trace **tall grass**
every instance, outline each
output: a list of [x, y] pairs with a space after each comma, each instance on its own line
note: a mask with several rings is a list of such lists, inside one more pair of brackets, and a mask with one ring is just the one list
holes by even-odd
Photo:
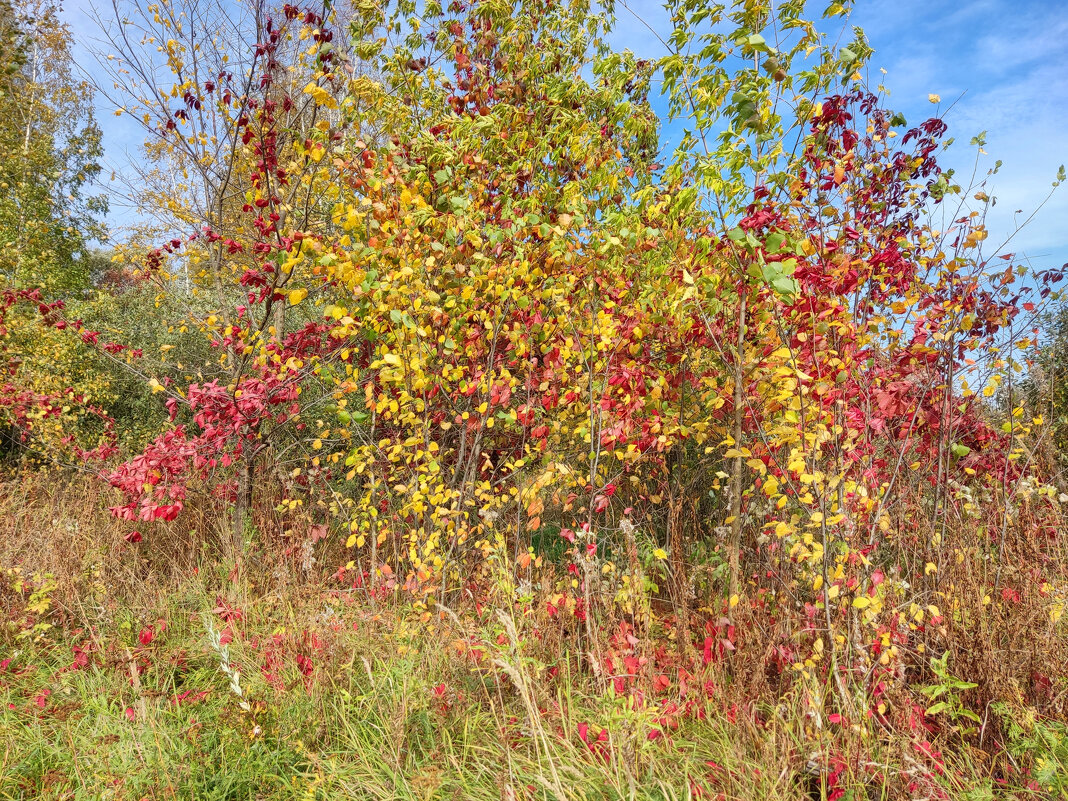
[[[915, 731], [869, 719], [829, 719], [822, 701], [830, 686], [769, 676], [765, 652], [782, 633], [756, 624], [737, 652], [706, 664], [684, 662], [665, 629], [623, 627], [628, 650], [641, 665], [623, 693], [614, 676], [596, 673], [574, 637], [545, 612], [544, 601], [498, 592], [494, 606], [462, 611], [413, 605], [402, 595], [371, 599], [362, 589], [331, 579], [335, 555], [319, 550], [322, 568], [310, 570], [299, 548], [263, 547], [266, 556], [239, 574], [214, 545], [210, 504], [178, 526], [162, 527], [133, 544], [107, 514], [108, 492], [90, 479], [52, 474], [12, 477], [0, 491], [0, 563], [6, 571], [0, 597], [0, 798], [39, 799], [766, 799], [1031, 798], [1068, 797], [1068, 758], [1057, 719], [1065, 698], [1064, 650], [1055, 654], [1056, 633], [1023, 604], [1001, 605], [966, 592], [947, 626], [952, 666], [983, 682], [954, 696], [983, 726], [934, 724], [922, 715], [920, 686], [938, 680], [929, 675], [903, 676], [892, 700], [901, 716], [920, 715]], [[976, 562], [964, 557], [943, 579], [964, 585]], [[607, 630], [599, 650], [615, 648]], [[269, 507], [259, 519], [269, 528]]]

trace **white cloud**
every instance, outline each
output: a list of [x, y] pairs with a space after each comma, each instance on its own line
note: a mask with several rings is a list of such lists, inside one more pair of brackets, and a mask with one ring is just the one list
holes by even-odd
[[1063, 42], [1068, 34], [1068, 18], [1056, 3], [996, 0], [958, 4], [906, 1], [892, 4], [860, 5], [853, 20], [865, 28], [877, 52], [873, 62], [889, 69], [884, 81], [891, 93], [891, 103], [912, 120], [934, 111], [925, 101], [929, 91], [943, 96], [943, 108], [957, 100], [944, 116], [957, 143], [940, 161], [958, 170], [958, 179], [967, 179], [974, 164], [975, 150], [966, 144], [979, 131], [987, 131], [986, 156], [980, 157], [980, 180], [999, 158], [1004, 163], [997, 175], [989, 176], [987, 191], [999, 199], [988, 219], [992, 242], [1014, 236], [1010, 249], [1033, 257], [1038, 266], [1053, 266], [1068, 261], [1068, 186], [1061, 187], [1022, 232], [1013, 234], [1018, 224], [1036, 209], [1049, 192], [1059, 164], [1068, 162], [1068, 128], [1065, 124], [1068, 101], [1068, 77], [1064, 72]]

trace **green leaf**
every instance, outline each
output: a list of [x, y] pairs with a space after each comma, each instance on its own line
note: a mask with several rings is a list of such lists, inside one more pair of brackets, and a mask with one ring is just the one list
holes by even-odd
[[784, 275], [781, 275], [770, 282], [772, 288], [779, 294], [785, 297], [790, 298], [798, 294], [799, 287], [796, 281], [792, 278]]
[[416, 326], [414, 321], [407, 312], [402, 312], [396, 309], [392, 309], [390, 312], [390, 318], [393, 323], [402, 325], [406, 328], [413, 330], [417, 327]]

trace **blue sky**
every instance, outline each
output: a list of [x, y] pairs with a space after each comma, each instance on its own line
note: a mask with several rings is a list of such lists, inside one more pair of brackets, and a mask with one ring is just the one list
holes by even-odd
[[[979, 174], [983, 176], [998, 158], [1004, 163], [998, 175], [991, 177], [987, 191], [999, 199], [989, 217], [990, 243], [1005, 240], [1047, 194], [1060, 164], [1068, 163], [1068, 0], [859, 0], [848, 23], [863, 27], [875, 52], [871, 65], [873, 76], [880, 67], [888, 71], [882, 82], [890, 92], [890, 103], [914, 123], [936, 111], [927, 98], [932, 92], [941, 96], [943, 108], [956, 101], [946, 118], [957, 144], [940, 161], [958, 169], [960, 179], [966, 180], [974, 164], [975, 150], [967, 144], [976, 133], [987, 130], [987, 155], [981, 157]], [[1065, 184], [1013, 240], [1009, 250], [1030, 258], [1035, 267], [1057, 266], [1068, 261], [1068, 188]], [[143, 132], [130, 120], [114, 116], [114, 109], [100, 99], [96, 115], [104, 131], [107, 175], [113, 170], [121, 174], [135, 157]], [[88, 0], [67, 0], [65, 15], [75, 34], [78, 63], [93, 75], [98, 72], [89, 50], [102, 48]], [[617, 48], [628, 47], [641, 56], [655, 58], [664, 52], [654, 36], [624, 8], [617, 8], [618, 27], [613, 38]], [[664, 11], [655, 0], [634, 0], [633, 8], [659, 31], [667, 30]], [[137, 216], [116, 199], [112, 216], [116, 226]], [[93, 3], [110, 11], [110, 3]], [[670, 139], [674, 131], [668, 128], [663, 138]]]
[[[940, 0], [886, 0], [862, 5], [853, 19], [865, 29], [876, 52], [872, 65], [889, 71], [884, 83], [891, 92], [891, 99], [912, 121], [929, 112], [928, 93], [940, 94], [943, 106], [964, 94], [945, 117], [957, 142], [947, 160], [964, 176], [971, 173], [975, 152], [967, 143], [979, 131], [988, 131], [981, 175], [999, 158], [1004, 164], [988, 185], [999, 202], [990, 215], [991, 241], [999, 241], [1010, 234], [1048, 193], [1059, 165], [1068, 163], [1068, 4], [1062, 0], [972, 0], [967, 2]], [[1068, 261], [1068, 185], [1063, 186], [1012, 243], [1010, 249], [1031, 256], [1036, 266], [1058, 266]]]

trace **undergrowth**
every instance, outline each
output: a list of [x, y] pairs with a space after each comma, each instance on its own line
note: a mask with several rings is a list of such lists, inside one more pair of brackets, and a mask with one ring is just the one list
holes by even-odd
[[[834, 689], [815, 680], [768, 681], [761, 645], [718, 632], [687, 661], [670, 640], [678, 633], [649, 599], [650, 618], [622, 615], [611, 637], [585, 644], [541, 601], [503, 585], [461, 616], [448, 606], [414, 603], [400, 594], [374, 596], [298, 559], [250, 560], [238, 571], [206, 545], [200, 557], [180, 545], [190, 530], [159, 532], [153, 548], [129, 542], [108, 523], [105, 492], [85, 480], [53, 478], [9, 480], [3, 496], [3, 622], [0, 674], [0, 798], [390, 799], [764, 799], [1033, 798], [1068, 797], [1068, 764], [1063, 725], [1019, 699], [973, 709], [975, 684], [954, 675], [952, 659], [933, 659], [931, 671], [900, 688], [894, 701], [914, 726], [890, 727], [891, 716], [826, 714], [822, 697]], [[579, 644], [615, 656], [620, 673], [594, 672]], [[1063, 693], [1063, 678], [1053, 678], [1048, 690]]]

